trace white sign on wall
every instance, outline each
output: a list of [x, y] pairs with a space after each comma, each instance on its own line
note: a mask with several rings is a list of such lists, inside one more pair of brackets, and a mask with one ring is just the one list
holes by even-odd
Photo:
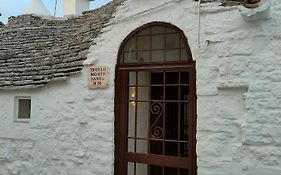
[[108, 80], [109, 70], [108, 66], [102, 65], [93, 66], [95, 65], [91, 66], [89, 66], [88, 75], [88, 87], [91, 89], [96, 89], [101, 88], [99, 89], [107, 88], [108, 84]]

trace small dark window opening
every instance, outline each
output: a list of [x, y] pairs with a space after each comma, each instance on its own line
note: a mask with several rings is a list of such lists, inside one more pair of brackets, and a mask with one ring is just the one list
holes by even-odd
[[17, 103], [18, 103], [17, 108], [18, 106], [17, 118], [20, 119], [30, 119], [31, 109], [31, 99], [29, 98], [18, 98]]

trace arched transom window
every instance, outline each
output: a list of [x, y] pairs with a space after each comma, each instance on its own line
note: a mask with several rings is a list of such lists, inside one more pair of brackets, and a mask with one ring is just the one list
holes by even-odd
[[121, 51], [121, 55], [120, 64], [135, 64], [166, 63], [187, 63], [192, 61], [190, 51], [186, 39], [181, 31], [174, 27], [166, 24], [155, 23], [148, 25], [144, 28], [139, 29], [129, 36], [125, 41]]

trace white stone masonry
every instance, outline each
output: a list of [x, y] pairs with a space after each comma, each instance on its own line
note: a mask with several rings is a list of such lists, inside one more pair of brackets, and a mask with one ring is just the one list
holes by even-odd
[[[0, 175], [113, 175], [114, 169], [114, 79], [115, 67], [118, 50], [122, 41], [131, 31], [144, 24], [155, 21], [169, 22], [183, 30], [188, 40], [196, 64], [197, 74], [197, 110], [198, 115], [197, 138], [198, 175], [281, 175], [281, 51], [280, 47], [281, 39], [281, 0], [270, 0], [272, 18], [248, 22], [244, 20], [236, 7], [223, 7], [216, 3], [205, 3], [201, 5], [201, 29], [198, 36], [198, 2], [191, 0], [128, 0], [124, 5], [120, 6], [116, 16], [104, 30], [102, 35], [95, 40], [96, 45], [92, 45], [82, 73], [73, 76], [66, 82], [51, 83], [35, 90], [8, 91], [0, 90]], [[92, 90], [87, 89], [87, 67], [89, 63], [108, 65], [110, 70], [109, 85], [108, 89]], [[14, 122], [14, 96], [30, 96], [32, 100], [32, 108], [30, 123]], [[201, 49], [198, 46], [198, 38], [200, 38]]]

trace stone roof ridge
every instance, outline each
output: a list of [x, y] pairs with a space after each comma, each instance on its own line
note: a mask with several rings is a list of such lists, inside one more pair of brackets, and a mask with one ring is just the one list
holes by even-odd
[[245, 3], [245, 0], [201, 0], [201, 3], [207, 3], [216, 2], [220, 2], [221, 4], [221, 6], [232, 6], [241, 5]]
[[11, 28], [21, 27], [25, 26], [36, 25], [40, 26], [46, 22], [43, 21], [54, 20], [58, 20], [63, 18], [48, 17], [43, 16], [39, 16], [32, 14], [23, 14], [25, 15], [13, 16], [9, 17], [8, 19], [8, 23], [5, 25], [8, 26]]
[[126, 0], [114, 0], [98, 9], [83, 13], [83, 15], [74, 18], [64, 19], [48, 19], [33, 15], [23, 15], [16, 17], [11, 17], [7, 25], [0, 27], [0, 89], [12, 89], [35, 88], [43, 86], [48, 83], [54, 81], [65, 80], [72, 74], [81, 72], [83, 65], [83, 61], [87, 58], [88, 51], [95, 38], [101, 34], [102, 30], [109, 21], [113, 18], [118, 6], [119, 6]]

